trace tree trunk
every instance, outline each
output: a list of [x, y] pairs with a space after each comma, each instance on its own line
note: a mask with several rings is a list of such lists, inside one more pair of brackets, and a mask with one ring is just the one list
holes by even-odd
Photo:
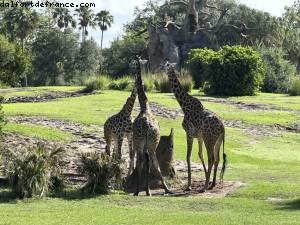
[[103, 41], [103, 35], [104, 31], [102, 29], [101, 38], [101, 49], [102, 51]]
[[[24, 40], [22, 37], [21, 42], [21, 49], [23, 55], [24, 53]], [[24, 76], [25, 82], [25, 87], [29, 86], [28, 85], [28, 82], [27, 75], [25, 72]]]
[[[174, 137], [173, 128], [169, 136], [161, 136], [159, 145], [158, 146], [156, 152], [156, 156], [159, 163], [160, 169], [163, 176], [166, 177], [174, 178], [175, 176], [175, 170], [173, 166], [174, 142]], [[132, 174], [127, 177], [124, 186], [125, 191], [131, 193], [135, 192], [136, 188], [137, 180], [137, 169], [135, 168]], [[152, 167], [151, 166], [149, 180], [150, 188], [153, 189], [162, 188], [161, 181], [158, 175], [158, 171], [157, 171]], [[140, 186], [140, 189], [144, 191], [146, 183], [145, 176], [146, 170], [145, 165], [142, 170], [142, 174]]]

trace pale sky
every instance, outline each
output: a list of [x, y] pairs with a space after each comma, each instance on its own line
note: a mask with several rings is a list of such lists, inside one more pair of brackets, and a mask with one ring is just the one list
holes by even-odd
[[[132, 20], [133, 20], [134, 7], [142, 7], [146, 0], [93, 0], [95, 1], [89, 0], [76, 0], [73, 2], [92, 2], [96, 3], [95, 11], [97, 12], [105, 9], [111, 12], [114, 17], [114, 24], [109, 30], [104, 33], [104, 46], [107, 47], [109, 46], [111, 41], [122, 35], [123, 31], [123, 25]], [[295, 0], [238, 0], [238, 2], [248, 5], [250, 7], [254, 8], [268, 12], [272, 15], [276, 16], [280, 16], [284, 10], [284, 6], [291, 6]], [[98, 41], [100, 40], [100, 31], [91, 31], [90, 33], [92, 37]]]

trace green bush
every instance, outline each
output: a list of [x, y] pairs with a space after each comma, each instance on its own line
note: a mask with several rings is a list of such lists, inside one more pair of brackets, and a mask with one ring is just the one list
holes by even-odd
[[146, 74], [148, 75], [144, 76], [144, 89], [146, 92], [150, 92], [154, 90], [155, 90], [155, 80], [156, 80], [155, 76], [154, 76], [150, 74]]
[[79, 168], [80, 173], [86, 175], [87, 179], [86, 183], [82, 187], [82, 191], [85, 191], [91, 194], [108, 194], [112, 186], [120, 187], [122, 183], [121, 174], [122, 176], [121, 161], [114, 159], [106, 154], [102, 153], [101, 155], [96, 152], [93, 153], [86, 153], [81, 155], [81, 164]]
[[263, 80], [265, 72], [263, 62], [259, 53], [250, 47], [234, 46], [224, 46], [222, 50], [215, 52], [213, 50], [201, 49], [195, 49], [190, 52], [187, 64], [190, 66], [191, 70], [196, 70], [196, 61], [200, 65], [199, 70], [201, 73], [204, 80], [208, 82], [205, 88], [206, 93], [217, 95], [233, 96], [254, 95], [259, 90]]
[[218, 52], [213, 51], [205, 48], [206, 49], [192, 49], [189, 53], [188, 62], [187, 60], [187, 65], [191, 73], [193, 79], [195, 83], [195, 88], [199, 88], [203, 86], [205, 81], [207, 81], [208, 76], [209, 72], [209, 67], [211, 59], [218, 56]]
[[260, 47], [258, 49], [262, 56], [264, 63], [266, 72], [262, 87], [262, 91], [266, 92], [277, 93], [287, 93], [289, 85], [291, 78], [295, 75], [296, 71], [295, 66], [288, 61], [284, 59], [284, 54], [282, 49], [278, 48], [272, 48]]
[[131, 90], [134, 84], [134, 80], [130, 77], [129, 76], [125, 76], [118, 79], [114, 80], [113, 79], [109, 85], [109, 89], [116, 90]]
[[88, 78], [85, 82], [85, 91], [90, 92], [94, 91], [95, 90], [103, 90], [107, 88], [111, 81], [109, 77], [107, 76], [103, 76], [104, 75], [100, 76], [92, 76]]
[[299, 76], [295, 78], [294, 78], [291, 83], [290, 86], [289, 90], [289, 94], [292, 96], [300, 96], [300, 78]]
[[[60, 148], [49, 149], [42, 145], [41, 145], [24, 150], [10, 151], [9, 161], [6, 173], [8, 178], [10, 182], [11, 187], [15, 195], [20, 198], [27, 198], [35, 196], [41, 197], [46, 195], [49, 191], [56, 188], [57, 181], [61, 179], [61, 172], [63, 164], [62, 158], [64, 151]], [[60, 185], [62, 182], [59, 182]]]
[[5, 119], [3, 109], [2, 104], [4, 100], [4, 97], [2, 96], [0, 96], [0, 137], [2, 136], [2, 132], [3, 128], [5, 125], [7, 121]]
[[[150, 77], [153, 79], [154, 86], [156, 90], [162, 93], [171, 93], [172, 91], [171, 85], [169, 81], [168, 76], [165, 74], [159, 73], [161, 74], [155, 74]], [[193, 86], [193, 80], [190, 74], [183, 70], [180, 74], [177, 74], [177, 76], [181, 84], [181, 85], [185, 91], [189, 92], [192, 90]]]
[[8, 41], [4, 36], [0, 35], [0, 79], [1, 83], [15, 87], [16, 86], [18, 86], [21, 81], [22, 77], [22, 75], [24, 72], [27, 66], [28, 62], [28, 60], [24, 54], [13, 44]]

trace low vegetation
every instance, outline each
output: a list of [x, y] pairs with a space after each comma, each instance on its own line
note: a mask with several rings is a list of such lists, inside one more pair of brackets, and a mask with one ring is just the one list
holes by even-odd
[[62, 179], [61, 178], [61, 171], [63, 163], [62, 158], [64, 152], [62, 148], [55, 148], [51, 149], [46, 147], [42, 145], [38, 145], [25, 150], [19, 149], [10, 150], [6, 172], [7, 178], [8, 176], [10, 186], [17, 198], [27, 198], [35, 196], [42, 197], [48, 194], [50, 189], [54, 190], [60, 187], [55, 185], [63, 183], [58, 181]]
[[2, 103], [4, 99], [1, 95], [0, 98], [0, 137], [1, 137], [4, 125], [6, 124], [6, 120], [5, 119], [3, 110]]
[[121, 165], [121, 161], [114, 159], [106, 154], [102, 153], [102, 154], [95, 152], [92, 153], [86, 153], [81, 155], [81, 164], [79, 168], [80, 173], [84, 174], [87, 178], [86, 183], [81, 187], [82, 191], [87, 192], [91, 194], [108, 194], [110, 190], [114, 187], [122, 187], [122, 181], [121, 177], [122, 173]]
[[292, 96], [300, 96], [300, 76], [299, 76], [295, 78], [294, 78], [291, 83], [289, 91], [289, 94]]

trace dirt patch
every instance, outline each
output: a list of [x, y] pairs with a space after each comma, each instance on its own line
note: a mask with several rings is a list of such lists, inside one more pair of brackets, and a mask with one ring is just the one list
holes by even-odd
[[[203, 180], [196, 180], [192, 181], [192, 190], [190, 191], [186, 191], [184, 190], [184, 186], [180, 187], [171, 188], [171, 191], [174, 193], [169, 195], [169, 196], [176, 197], [180, 197], [187, 196], [185, 197], [194, 196], [201, 196], [211, 198], [220, 198], [225, 197], [232, 193], [239, 188], [243, 187], [246, 185], [245, 184], [239, 181], [226, 181], [222, 184], [217, 184], [212, 190], [208, 190], [203, 193], [199, 191], [201, 190], [201, 189], [204, 185], [205, 181]], [[162, 189], [157, 189], [159, 190], [154, 190], [152, 191], [152, 195], [164, 195], [164, 190]]]
[[53, 100], [62, 98], [79, 97], [96, 94], [96, 92], [87, 93], [81, 92], [49, 92], [41, 95], [31, 96], [15, 96], [4, 100], [4, 103], [8, 104], [13, 103], [26, 103], [41, 102], [45, 102]]
[[[41, 143], [48, 146], [53, 146], [61, 145], [65, 148], [66, 152], [63, 160], [67, 163], [64, 169], [64, 173], [68, 180], [73, 183], [81, 183], [85, 181], [85, 177], [78, 173], [79, 158], [80, 154], [84, 152], [94, 151], [103, 152], [105, 151], [105, 142], [103, 139], [103, 127], [93, 125], [91, 126], [87, 126], [80, 124], [67, 121], [36, 117], [11, 117], [9, 120], [16, 123], [25, 124], [37, 125], [59, 129], [63, 131], [68, 132], [74, 135], [75, 139], [67, 144], [63, 143], [58, 143], [51, 141], [30, 137], [25, 137], [19, 134], [5, 133], [4, 137], [4, 141], [2, 145], [2, 149], [5, 162], [5, 152], [9, 149], [16, 149], [29, 147]], [[203, 173], [201, 164], [192, 162], [191, 167], [193, 174], [193, 183], [191, 192], [183, 192], [187, 179], [187, 165], [185, 161], [181, 160], [174, 160], [174, 167], [176, 171], [176, 180], [171, 182], [170, 186], [174, 194], [171, 196], [179, 196], [200, 195], [199, 191], [204, 181], [199, 181], [199, 175]], [[201, 194], [201, 196], [214, 197], [224, 197], [236, 189], [242, 186], [242, 184], [238, 182], [225, 182], [223, 187], [218, 185], [213, 189]], [[126, 141], [124, 141], [123, 154], [125, 161], [129, 162], [128, 147]], [[159, 189], [153, 191], [153, 195], [162, 195], [163, 191]], [[0, 171], [4, 171], [5, 163], [0, 167]]]
[[[224, 121], [225, 126], [229, 127], [243, 129], [246, 134], [258, 136], [279, 136], [281, 132], [285, 131], [289, 132], [300, 133], [300, 128], [299, 124], [295, 124], [290, 126], [284, 126], [279, 124], [273, 125], [254, 125], [245, 123], [241, 121]], [[175, 110], [177, 109], [170, 109], [157, 103], [155, 103], [151, 102], [150, 104], [152, 112], [154, 115], [173, 120], [177, 118], [178, 117], [183, 117], [184, 115], [181, 109]]]
[[283, 111], [300, 113], [300, 110], [294, 110], [286, 108], [271, 104], [255, 103], [247, 103], [239, 101], [238, 102], [234, 101], [224, 98], [203, 98], [202, 96], [201, 101], [205, 102], [212, 102], [225, 104], [230, 105], [232, 105], [240, 109], [247, 110], [247, 111], [252, 110], [263, 110], [261, 111], [270, 110]]

